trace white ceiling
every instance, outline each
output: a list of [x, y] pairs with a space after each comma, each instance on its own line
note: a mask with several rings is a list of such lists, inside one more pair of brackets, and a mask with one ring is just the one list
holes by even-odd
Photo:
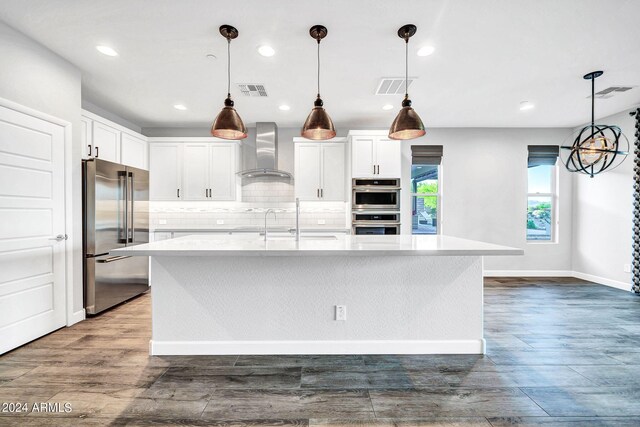
[[[636, 0], [403, 0], [331, 0], [323, 1], [271, 0], [216, 1], [212, 0], [24, 0], [0, 2], [0, 18], [81, 68], [84, 99], [143, 127], [208, 126], [221, 107], [226, 93], [226, 42], [218, 33], [219, 25], [228, 23], [238, 27], [241, 36], [232, 43], [232, 83], [264, 83], [269, 98], [245, 98], [232, 87], [236, 107], [248, 126], [258, 121], [275, 121], [281, 126], [301, 126], [311, 108], [316, 92], [315, 41], [308, 36], [309, 26], [322, 23], [330, 30], [322, 45], [322, 94], [326, 107], [337, 127], [388, 126], [399, 108], [402, 97], [373, 95], [380, 78], [400, 76], [404, 74], [404, 44], [395, 32], [402, 24], [415, 23], [419, 30], [410, 43], [410, 75], [418, 78], [410, 91], [414, 106], [428, 127], [560, 127], [580, 125], [589, 119], [589, 85], [581, 75], [600, 68], [606, 72], [597, 82], [597, 90], [616, 85], [634, 85], [639, 87], [596, 102], [596, 116], [603, 117], [640, 104], [640, 1]], [[114, 59], [96, 52], [97, 44], [108, 44], [121, 54]], [[271, 44], [277, 55], [266, 59], [257, 53], [258, 45]], [[435, 46], [435, 54], [419, 58], [415, 51], [428, 44]], [[532, 101], [536, 108], [522, 112], [518, 107], [522, 100]], [[398, 108], [384, 112], [381, 107], [390, 102]], [[187, 105], [187, 112], [173, 109], [176, 103]], [[292, 106], [288, 113], [277, 109], [282, 103]], [[216, 54], [217, 60], [206, 59], [206, 53]]]

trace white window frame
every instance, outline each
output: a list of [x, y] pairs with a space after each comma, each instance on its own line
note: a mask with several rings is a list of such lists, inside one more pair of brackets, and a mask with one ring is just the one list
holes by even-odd
[[[413, 211], [413, 197], [421, 197], [436, 196], [437, 203], [436, 206], [436, 219], [437, 223], [436, 230], [436, 235], [442, 235], [442, 214], [441, 210], [442, 204], [442, 163], [437, 165], [433, 165], [438, 168], [438, 193], [411, 193], [411, 208]], [[412, 225], [411, 230], [411, 234], [414, 235]], [[411, 167], [416, 166], [412, 164]]]
[[[559, 199], [558, 195], [559, 191], [558, 187], [559, 175], [559, 170], [558, 163], [557, 160], [551, 172], [551, 185], [552, 193], [539, 193], [541, 192], [533, 193], [527, 192], [526, 205], [525, 214], [528, 214], [528, 202], [530, 197], [549, 197], [551, 200], [551, 240], [542, 240], [528, 239], [526, 225], [525, 228], [525, 239], [528, 244], [558, 244], [558, 228], [559, 224], [558, 217], [559, 207], [558, 209]], [[528, 171], [527, 172], [527, 191], [529, 190], [529, 186]]]

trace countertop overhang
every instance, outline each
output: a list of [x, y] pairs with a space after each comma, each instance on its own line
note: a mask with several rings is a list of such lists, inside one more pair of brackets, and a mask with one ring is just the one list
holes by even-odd
[[443, 235], [435, 236], [416, 235], [378, 236], [348, 235], [338, 236], [334, 239], [319, 238], [307, 235], [297, 242], [293, 237], [287, 238], [278, 237], [267, 240], [253, 236], [219, 235], [190, 235], [184, 237], [138, 245], [114, 250], [109, 253], [116, 255], [131, 256], [269, 256], [447, 256], [502, 256], [523, 255], [525, 250], [521, 249]]

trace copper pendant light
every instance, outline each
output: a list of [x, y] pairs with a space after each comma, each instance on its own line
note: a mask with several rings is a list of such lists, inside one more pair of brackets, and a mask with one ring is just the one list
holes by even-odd
[[215, 137], [230, 140], [240, 140], [247, 137], [247, 130], [242, 120], [234, 107], [234, 103], [230, 95], [230, 48], [231, 40], [237, 38], [238, 34], [238, 30], [234, 27], [229, 25], [222, 25], [219, 29], [221, 35], [227, 39], [228, 45], [228, 95], [224, 102], [224, 106], [222, 110], [215, 119], [211, 128], [211, 134]]
[[411, 101], [408, 96], [408, 46], [409, 38], [416, 34], [417, 28], [415, 25], [409, 24], [400, 28], [397, 33], [399, 37], [405, 40], [405, 96], [402, 102], [402, 108], [391, 125], [388, 135], [390, 139], [399, 140], [408, 140], [417, 138], [422, 136], [426, 133], [424, 125], [422, 121], [411, 105]]
[[327, 34], [327, 28], [321, 25], [316, 25], [311, 27], [309, 32], [311, 37], [317, 41], [317, 58], [318, 72], [317, 70], [318, 86], [317, 97], [314, 103], [314, 107], [308, 116], [302, 128], [301, 135], [302, 137], [313, 140], [326, 140], [335, 137], [336, 133], [333, 123], [327, 112], [323, 107], [323, 102], [320, 96], [320, 42]]

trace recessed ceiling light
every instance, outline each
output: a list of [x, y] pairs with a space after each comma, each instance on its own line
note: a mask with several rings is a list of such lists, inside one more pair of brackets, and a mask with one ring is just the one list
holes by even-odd
[[280, 105], [279, 108], [282, 111], [288, 111], [290, 110], [290, 106], [286, 105], [282, 104], [284, 105]]
[[434, 53], [435, 49], [433, 46], [423, 46], [417, 51], [417, 55], [420, 56], [428, 56]]
[[217, 59], [217, 56], [213, 54], [210, 53], [206, 55], [206, 58], [211, 59]]
[[267, 45], [261, 45], [263, 46], [259, 46], [258, 49], [259, 54], [266, 57], [270, 57], [274, 55], [275, 54], [275, 50], [271, 47]]
[[534, 104], [528, 101], [521, 101], [519, 105], [519, 109], [522, 111], [533, 109], [535, 107]]
[[387, 104], [382, 107], [383, 110], [390, 110], [394, 108], [395, 107], [391, 104]]
[[175, 104], [173, 107], [178, 110], [183, 111], [187, 110], [187, 107], [185, 105], [181, 104]]
[[118, 54], [112, 47], [101, 45], [99, 45], [95, 47], [99, 52], [105, 55], [114, 57], [119, 55]]

